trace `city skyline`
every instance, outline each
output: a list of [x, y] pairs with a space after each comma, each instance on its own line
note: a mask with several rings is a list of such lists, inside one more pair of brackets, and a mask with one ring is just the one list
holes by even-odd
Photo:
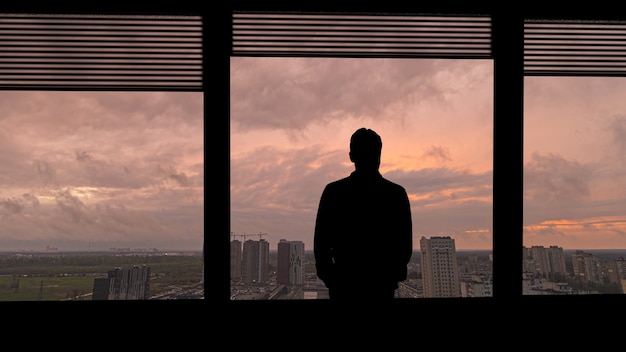
[[[529, 248], [534, 246], [543, 247], [547, 248], [553, 246], [557, 247], [569, 252], [581, 250], [582, 251], [623, 251], [626, 256], [626, 248], [613, 247], [615, 248], [567, 248], [555, 243], [551, 243], [549, 244], [543, 244], [523, 245], [523, 248]], [[492, 249], [483, 249], [479, 248], [471, 249], [462, 249], [456, 248], [456, 252], [492, 252]], [[277, 246], [279, 242], [273, 243], [268, 241], [270, 252], [277, 252]], [[249, 240], [258, 241], [256, 234], [250, 234], [249, 236], [254, 238], [248, 239]], [[313, 254], [313, 248], [305, 247], [305, 252]], [[414, 246], [414, 252], [419, 253], [421, 249], [419, 247], [415, 248]], [[237, 239], [231, 235], [231, 242]], [[284, 238], [280, 240], [292, 241], [288, 238]], [[247, 240], [238, 240], [243, 244]], [[424, 236], [427, 238], [432, 238], [428, 236]], [[239, 235], [235, 235], [235, 237], [239, 237]], [[442, 237], [441, 235], [436, 237]], [[453, 239], [455, 237], [450, 237]], [[298, 241], [300, 240], [293, 240]]]

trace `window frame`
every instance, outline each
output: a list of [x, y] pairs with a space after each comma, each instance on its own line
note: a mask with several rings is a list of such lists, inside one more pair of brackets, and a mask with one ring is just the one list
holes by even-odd
[[[492, 23], [492, 59], [494, 63], [494, 83], [493, 186], [493, 297], [479, 298], [400, 300], [398, 306], [426, 309], [434, 312], [449, 305], [466, 309], [481, 309], [495, 305], [527, 307], [537, 303], [558, 303], [571, 304], [572, 300], [584, 302], [609, 302], [626, 300], [626, 295], [601, 295], [568, 297], [558, 296], [522, 296], [523, 220], [523, 120], [524, 70], [524, 22], [526, 18], [539, 19], [617, 19], [615, 12], [599, 9], [570, 10], [553, 12], [539, 7], [518, 7], [512, 6], [507, 9], [476, 4], [453, 6], [445, 2], [435, 5], [406, 5], [399, 8], [392, 5], [376, 5], [373, 9], [361, 6], [350, 8], [317, 7], [290, 5], [274, 7], [251, 4], [233, 5], [224, 16], [230, 17], [234, 11], [296, 11], [357, 13], [372, 14], [378, 13], [468, 15], [477, 14], [490, 16]], [[298, 301], [267, 303], [255, 302], [254, 307], [273, 307], [296, 304], [315, 309], [333, 305], [320, 300], [312, 300], [305, 302]], [[230, 308], [252, 307], [248, 301], [230, 301], [226, 292], [221, 299], [228, 301]], [[224, 60], [226, 64], [231, 56], [231, 38], [229, 33]], [[223, 223], [224, 228], [219, 232], [226, 234], [230, 229], [230, 218], [226, 216]], [[228, 273], [229, 258], [224, 258], [220, 264], [223, 272]], [[228, 248], [229, 237], [224, 235], [222, 248]], [[223, 282], [226, 290], [229, 286], [227, 274]], [[226, 164], [224, 169], [229, 170], [230, 164]], [[229, 73], [229, 66], [222, 69]], [[225, 195], [225, 201], [229, 201], [229, 195]], [[228, 190], [229, 183], [223, 187]], [[223, 131], [229, 131], [227, 125]], [[226, 249], [220, 253], [229, 253]]]
[[[208, 20], [203, 26], [203, 91], [205, 127], [209, 122], [212, 127], [205, 139], [205, 158], [209, 157], [210, 198], [205, 197], [209, 216], [205, 228], [205, 280], [207, 287], [204, 300], [188, 301], [104, 302], [109, 304], [90, 303], [87, 310], [82, 302], [42, 304], [48, 313], [62, 313], [75, 323], [76, 315], [67, 314], [68, 306], [79, 308], [73, 311], [90, 318], [99, 312], [110, 314], [111, 303], [126, 308], [130, 303], [133, 308], [153, 314], [178, 314], [189, 308], [192, 314], [218, 313], [218, 318], [227, 317], [235, 322], [242, 317], [236, 313], [272, 313], [278, 308], [298, 307], [300, 316], [325, 313], [333, 304], [324, 300], [255, 302], [229, 300], [229, 274], [230, 188], [229, 131], [230, 104], [229, 95], [232, 12], [240, 10], [278, 11], [308, 11], [382, 13], [396, 13], [479, 14], [491, 16], [494, 66], [493, 248], [494, 258], [494, 296], [489, 298], [399, 300], [389, 314], [416, 308], [421, 315], [431, 312], [439, 316], [443, 310], [455, 309], [459, 316], [470, 314], [486, 322], [519, 318], [530, 309], [570, 309], [572, 319], [580, 314], [579, 303], [596, 303], [596, 310], [624, 302], [626, 295], [552, 296], [522, 296], [522, 273], [523, 143], [523, 27], [525, 18], [544, 19], [595, 19], [620, 20], [620, 12], [611, 7], [594, 7], [546, 9], [540, 6], [509, 4], [501, 6], [491, 3], [442, 1], [430, 3], [368, 3], [341, 5], [336, 2], [295, 3], [271, 3], [238, 0], [222, 4], [218, 7], [206, 6], [200, 2], [152, 3], [132, 3], [99, 5], [27, 4], [3, 4], [1, 12], [9, 13], [38, 12], [44, 13], [127, 14], [183, 14], [199, 15]], [[445, 317], [436, 319], [437, 323], [451, 323], [447, 312]], [[559, 311], [561, 321], [567, 318], [566, 311]], [[24, 308], [28, 302], [14, 304]], [[155, 306], [162, 310], [155, 313]]]
[[[508, 252], [518, 244], [521, 252], [521, 231], [522, 227], [521, 204], [519, 204], [520, 211], [518, 216], [512, 216], [506, 212], [505, 216], [498, 216], [496, 221], [496, 214], [498, 209], [510, 209], [515, 198], [521, 199], [521, 166], [515, 163], [516, 159], [508, 153], [496, 153], [495, 143], [506, 144], [506, 150], [515, 149], [513, 153], [518, 153], [521, 161], [521, 135], [516, 138], [512, 138], [508, 135], [515, 133], [515, 128], [510, 124], [495, 124], [496, 115], [508, 115], [510, 119], [521, 119], [521, 113], [518, 117], [509, 114], [511, 104], [515, 104], [516, 89], [507, 89], [499, 97], [503, 103], [495, 103], [496, 98], [494, 95], [494, 153], [493, 158], [494, 168], [493, 217], [493, 252], [501, 248]], [[522, 51], [518, 43], [513, 43], [504, 35], [497, 38], [492, 36], [492, 53], [490, 57], [482, 57], [478, 59], [490, 59], [494, 61], [494, 86], [508, 84], [513, 80], [520, 77], [514, 73], [522, 68], [522, 60], [510, 60], [511, 54], [514, 50]], [[521, 293], [521, 279], [518, 284], [508, 283], [504, 279], [508, 270], [504, 268], [515, 264], [513, 259], [503, 265], [494, 264], [493, 280], [502, 280], [502, 283], [494, 284], [494, 297], [509, 296], [518, 288]], [[511, 31], [514, 23], [505, 18], [490, 16], [492, 21], [492, 35], [495, 28], [500, 32]], [[508, 238], [500, 237], [496, 240], [495, 231], [510, 232], [517, 222], [519, 231], [519, 242]], [[511, 173], [503, 174], [495, 172], [496, 167], [501, 170], [515, 170], [519, 177], [518, 186], [510, 190], [506, 185], [512, 182]], [[229, 51], [228, 60], [231, 56], [244, 57], [255, 56], [238, 53], [234, 55]], [[314, 58], [327, 56], [308, 53], [303, 56]], [[496, 56], [504, 58], [503, 63], [495, 65]], [[481, 15], [483, 13], [466, 12], [466, 16]], [[437, 13], [426, 13], [420, 12], [412, 15], [428, 15]], [[501, 185], [497, 194], [495, 193], [496, 184]], [[519, 271], [521, 273], [521, 256], [520, 254]], [[230, 223], [227, 223], [229, 230], [224, 233], [230, 233]], [[489, 301], [492, 297], [480, 298]], [[390, 56], [380, 55], [377, 57], [394, 57]], [[496, 136], [506, 136], [500, 139]], [[231, 239], [226, 236], [227, 242]], [[461, 17], [465, 14], [457, 14]], [[263, 56], [275, 56], [265, 54]], [[328, 56], [332, 56], [332, 51]], [[354, 58], [362, 57], [358, 55]]]
[[[201, 92], [204, 103], [203, 112], [204, 125], [206, 129], [207, 106], [209, 99], [207, 92], [207, 61], [206, 52], [207, 34], [211, 30], [206, 24], [207, 15], [212, 15], [200, 2], [183, 3], [177, 3], [173, 6], [162, 3], [150, 3], [150, 5], [139, 3], [116, 4], [108, 3], [102, 7], [87, 4], [81, 5], [76, 5], [44, 3], [35, 5], [21, 4], [1, 5], [0, 14], [13, 15], [27, 14], [32, 15], [63, 15], [68, 14], [80, 16], [102, 15], [107, 16], [184, 16], [199, 17], [202, 23], [201, 56], [202, 66], [200, 75], [202, 83], [197, 87], [189, 89], [185, 88], [180, 89], [175, 87], [156, 89], [146, 86], [142, 88], [135, 87], [107, 85], [106, 87], [65, 87], [59, 85], [48, 88], [40, 86], [4, 87], [0, 88], [0, 94], [7, 90], [16, 91], [112, 91], [121, 92], [125, 91], [148, 92]], [[59, 321], [73, 320], [79, 317], [89, 318], [99, 313], [108, 314], [113, 310], [125, 307], [129, 304], [139, 312], [152, 312], [159, 304], [163, 314], [180, 311], [181, 305], [189, 309], [197, 309], [216, 299], [215, 295], [209, 298], [205, 293], [205, 298], [200, 300], [156, 300], [134, 301], [96, 301], [36, 302], [41, 310], [51, 314], [57, 314]], [[6, 307], [10, 306], [23, 308], [35, 302], [19, 302], [0, 302]], [[205, 230], [203, 252], [206, 253], [206, 242], [209, 237]], [[207, 148], [205, 136], [205, 176], [206, 174], [206, 150], [212, 150], [212, 146]], [[204, 255], [205, 267], [208, 257]], [[209, 276], [204, 270], [204, 278]], [[19, 319], [14, 323], [20, 325]]]

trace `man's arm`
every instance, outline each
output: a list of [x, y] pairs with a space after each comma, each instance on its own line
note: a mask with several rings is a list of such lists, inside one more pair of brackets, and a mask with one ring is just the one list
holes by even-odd
[[399, 217], [397, 230], [400, 235], [398, 250], [397, 263], [400, 268], [398, 280], [402, 281], [406, 280], [407, 274], [407, 266], [412, 256], [413, 252], [412, 229], [412, 218], [409, 198], [405, 189], [402, 189], [401, 195], [399, 201], [400, 205], [398, 209]]
[[328, 288], [332, 283], [332, 269], [333, 265], [332, 252], [332, 248], [330, 234], [332, 223], [329, 218], [329, 206], [330, 208], [328, 185], [324, 190], [320, 199], [316, 220], [314, 234], [314, 252], [317, 275], [325, 284]]

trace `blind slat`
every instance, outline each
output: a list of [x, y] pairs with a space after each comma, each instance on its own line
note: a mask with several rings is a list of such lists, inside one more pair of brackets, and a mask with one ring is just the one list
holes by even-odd
[[550, 22], [526, 20], [524, 24], [524, 74], [546, 76], [550, 75], [569, 76], [626, 76], [626, 44], [626, 24], [619, 22], [587, 23], [580, 21], [554, 21]]
[[179, 90], [198, 91], [203, 90], [203, 69], [202, 20], [200, 16], [85, 15], [57, 14], [0, 14], [0, 89], [79, 89]]
[[295, 14], [234, 13], [232, 31], [232, 55], [259, 56], [329, 56], [376, 57], [483, 58], [491, 58], [491, 22], [489, 17], [419, 16]]

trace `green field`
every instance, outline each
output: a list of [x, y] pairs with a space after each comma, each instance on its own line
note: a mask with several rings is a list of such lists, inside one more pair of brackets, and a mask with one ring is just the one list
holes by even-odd
[[78, 299], [91, 300], [91, 294], [93, 287], [94, 277], [0, 277], [0, 301], [47, 301], [51, 300], [55, 301], [67, 299]]
[[93, 289], [94, 277], [106, 277], [108, 271], [112, 270], [116, 267], [127, 268], [135, 265], [151, 267], [150, 295], [154, 295], [176, 286], [180, 287], [195, 284], [202, 280], [203, 259], [201, 255], [185, 256], [116, 256], [108, 254], [98, 255], [69, 255], [65, 254], [24, 256], [6, 255], [2, 254], [0, 258], [0, 301], [49, 301], [72, 300], [90, 300]]

